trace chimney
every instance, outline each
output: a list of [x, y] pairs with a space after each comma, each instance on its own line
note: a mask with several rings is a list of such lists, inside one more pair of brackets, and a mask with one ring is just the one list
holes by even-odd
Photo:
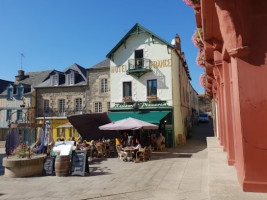
[[19, 75], [15, 76], [15, 80], [18, 81], [20, 81], [24, 79], [24, 71], [22, 70], [18, 70], [18, 74]]
[[176, 48], [180, 53], [181, 50], [181, 42], [180, 38], [178, 34], [175, 35]]

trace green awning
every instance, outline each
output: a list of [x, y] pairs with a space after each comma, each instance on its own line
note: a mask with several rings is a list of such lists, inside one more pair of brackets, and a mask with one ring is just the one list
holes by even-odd
[[159, 124], [160, 120], [164, 118], [164, 117], [170, 113], [170, 111], [157, 111], [153, 112], [147, 112], [143, 113], [135, 112], [117, 112], [109, 113], [108, 115], [112, 122], [113, 121], [117, 121], [130, 117], [141, 120], [147, 122], [155, 124]]

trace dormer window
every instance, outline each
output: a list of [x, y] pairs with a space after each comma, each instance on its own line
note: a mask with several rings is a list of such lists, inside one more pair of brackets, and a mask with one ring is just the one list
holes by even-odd
[[24, 91], [24, 87], [21, 85], [20, 84], [17, 88], [17, 99], [22, 99]]
[[50, 79], [52, 87], [53, 86], [58, 86], [59, 84], [59, 75], [57, 74], [53, 75], [52, 75]]
[[11, 100], [13, 97], [13, 86], [10, 85], [7, 89], [7, 99]]
[[74, 72], [69, 73], [71, 74], [66, 74], [66, 80], [65, 78], [66, 85], [74, 85], [75, 81], [75, 76]]

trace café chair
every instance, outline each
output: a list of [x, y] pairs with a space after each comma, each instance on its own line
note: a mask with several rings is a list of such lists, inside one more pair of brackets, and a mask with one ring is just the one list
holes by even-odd
[[147, 147], [143, 147], [145, 148], [140, 151], [137, 151], [136, 154], [136, 162], [135, 160], [136, 163], [140, 161], [140, 160], [147, 161], [148, 155], [148, 148]]
[[165, 149], [165, 144], [161, 144], [161, 140], [157, 140], [156, 142], [157, 146], [157, 150], [163, 151], [161, 150]]

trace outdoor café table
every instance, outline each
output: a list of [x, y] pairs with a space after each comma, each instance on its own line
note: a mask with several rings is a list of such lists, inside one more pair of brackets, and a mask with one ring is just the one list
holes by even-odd
[[134, 147], [125, 147], [121, 149], [126, 152], [127, 152], [127, 159], [126, 157], [127, 161], [132, 161], [133, 159], [133, 154], [137, 149]]

